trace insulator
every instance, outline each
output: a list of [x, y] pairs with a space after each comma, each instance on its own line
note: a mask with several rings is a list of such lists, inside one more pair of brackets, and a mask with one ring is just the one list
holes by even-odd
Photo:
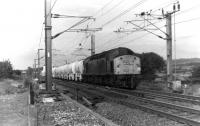
[[141, 12], [141, 14], [139, 15], [144, 16], [145, 14], [145, 12]]
[[162, 14], [164, 17], [164, 9], [162, 7]]
[[176, 9], [175, 3], [173, 6], [173, 11], [177, 10]]
[[180, 4], [178, 2], [178, 10], [180, 10]]

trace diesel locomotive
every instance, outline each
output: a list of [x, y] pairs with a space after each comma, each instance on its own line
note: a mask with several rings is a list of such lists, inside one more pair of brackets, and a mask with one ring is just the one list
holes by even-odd
[[54, 78], [61, 79], [69, 80], [86, 82], [87, 83], [96, 84], [100, 85], [117, 87], [124, 88], [135, 89], [140, 80], [141, 68], [140, 58], [131, 50], [127, 48], [121, 47], [113, 49], [97, 54], [91, 56], [83, 60], [77, 61], [72, 63], [57, 67], [52, 68], [52, 74]]

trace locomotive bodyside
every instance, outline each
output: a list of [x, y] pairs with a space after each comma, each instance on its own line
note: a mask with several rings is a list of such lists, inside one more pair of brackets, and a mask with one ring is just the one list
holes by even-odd
[[128, 88], [132, 88], [134, 89], [136, 87], [139, 80], [140, 68], [140, 61], [138, 57], [129, 49], [125, 48], [117, 48], [112, 50], [111, 50], [95, 55], [92, 56], [88, 58], [84, 61], [84, 66], [85, 68], [83, 74], [83, 80], [86, 82], [101, 84], [111, 86]]

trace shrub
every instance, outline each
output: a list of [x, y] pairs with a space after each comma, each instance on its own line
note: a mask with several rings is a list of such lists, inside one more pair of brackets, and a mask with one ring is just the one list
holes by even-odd
[[5, 60], [7, 61], [0, 62], [0, 78], [11, 78], [13, 73], [13, 68], [11, 62], [9, 60]]

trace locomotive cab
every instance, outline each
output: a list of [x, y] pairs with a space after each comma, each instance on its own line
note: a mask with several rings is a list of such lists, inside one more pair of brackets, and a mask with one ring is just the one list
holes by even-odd
[[138, 57], [131, 55], [125, 55], [117, 57], [114, 60], [114, 74], [118, 75], [129, 74], [140, 74], [141, 70], [140, 65], [140, 59]]
[[94, 55], [84, 60], [84, 66], [85, 68], [83, 73], [83, 77], [84, 81], [91, 83], [94, 83], [109, 86], [119, 87], [126, 88], [135, 89], [138, 83], [139, 83], [141, 68], [140, 63], [140, 59], [134, 52], [127, 48], [120, 47], [115, 49], [114, 49], [97, 54]]

